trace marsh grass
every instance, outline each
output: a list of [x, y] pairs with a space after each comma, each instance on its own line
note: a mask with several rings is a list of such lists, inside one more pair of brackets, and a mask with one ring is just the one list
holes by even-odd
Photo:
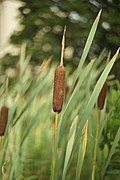
[[[7, 127], [4, 138], [4, 142], [0, 158], [0, 179], [4, 178], [2, 169], [4, 169], [4, 174], [8, 180], [21, 180], [28, 179], [34, 180], [41, 179], [39, 180], [50, 179], [52, 176], [52, 163], [54, 155], [54, 113], [52, 110], [52, 104], [53, 84], [54, 72], [57, 65], [58, 65], [49, 60], [43, 62], [35, 72], [34, 74], [30, 71], [29, 66], [30, 56], [26, 56], [26, 47], [24, 43], [21, 49], [21, 53], [19, 63], [19, 75], [14, 85], [8, 87], [8, 94], [6, 102], [9, 108], [8, 121]], [[66, 80], [70, 89], [62, 110], [59, 116], [58, 128], [56, 140], [56, 146], [57, 150], [56, 157], [56, 167], [54, 179], [70, 180], [87, 179], [91, 179], [92, 171], [94, 146], [96, 138], [95, 136], [97, 121], [97, 106], [96, 106], [98, 97], [103, 85], [107, 78], [117, 58], [119, 51], [110, 59], [108, 63], [101, 63], [102, 59], [103, 59], [102, 54], [97, 58], [87, 63], [85, 61], [94, 38], [100, 17], [101, 10], [94, 22], [89, 35], [79, 64], [77, 70], [72, 74], [69, 73], [70, 66], [66, 66], [66, 72], [68, 69]], [[95, 179], [103, 179], [111, 158], [115, 151], [119, 138], [120, 131], [118, 130], [114, 139], [114, 141], [109, 154], [108, 154], [107, 159], [103, 157], [102, 166], [100, 163], [101, 156], [98, 154], [102, 153], [98, 146], [97, 160], [95, 174]], [[102, 131], [104, 128], [104, 120], [106, 105], [105, 106], [101, 113], [102, 118], [100, 125], [100, 129], [98, 137], [101, 137]], [[0, 106], [1, 108], [4, 100], [3, 85], [0, 85]], [[71, 92], [78, 77], [79, 77], [77, 84], [71, 95]]]

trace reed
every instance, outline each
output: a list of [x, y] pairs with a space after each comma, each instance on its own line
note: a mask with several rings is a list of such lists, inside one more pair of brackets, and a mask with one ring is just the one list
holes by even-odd
[[56, 162], [57, 151], [56, 144], [56, 137], [58, 125], [58, 113], [60, 113], [62, 109], [64, 97], [65, 89], [65, 68], [63, 64], [64, 51], [65, 45], [65, 41], [66, 25], [64, 28], [62, 42], [61, 56], [60, 65], [56, 68], [54, 77], [54, 81], [53, 96], [53, 111], [57, 114], [55, 115], [54, 132], [54, 153], [52, 172], [52, 178], [51, 176], [52, 180], [56, 179], [55, 178]]

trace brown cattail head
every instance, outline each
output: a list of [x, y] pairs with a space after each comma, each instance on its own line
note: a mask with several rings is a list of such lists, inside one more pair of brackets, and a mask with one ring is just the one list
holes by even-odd
[[65, 67], [63, 66], [58, 66], [56, 69], [54, 79], [54, 83], [53, 98], [53, 110], [56, 112], [60, 113], [62, 109], [63, 101], [64, 97], [65, 81]]
[[7, 106], [3, 106], [1, 109], [0, 114], [0, 136], [4, 135], [7, 124], [8, 118], [8, 107]]
[[108, 85], [107, 87], [107, 83], [105, 80], [105, 82], [98, 97], [98, 107], [101, 111], [103, 109], [105, 101], [107, 91]]

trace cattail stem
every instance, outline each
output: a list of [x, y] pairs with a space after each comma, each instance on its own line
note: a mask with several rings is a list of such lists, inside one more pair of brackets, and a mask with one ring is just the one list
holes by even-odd
[[0, 144], [0, 154], [2, 154], [2, 149], [4, 140], [4, 136], [1, 136], [0, 139], [1, 137], [0, 141], [1, 139]]
[[55, 113], [55, 117], [54, 130], [54, 146], [56, 146], [56, 137], [58, 125], [58, 112]]
[[94, 149], [93, 163], [92, 172], [92, 180], [96, 179], [95, 178], [95, 175], [96, 163], [97, 152], [98, 144], [98, 138], [99, 132], [100, 122], [101, 112], [102, 111], [98, 110], [98, 117], [97, 122], [96, 133], [96, 137]]
[[55, 178], [55, 175], [56, 163], [57, 147], [56, 149], [56, 137], [58, 125], [58, 114], [60, 113], [56, 112], [55, 115], [54, 129], [54, 155], [53, 159], [52, 172], [52, 180], [56, 179]]
[[2, 135], [0, 138], [0, 155], [2, 151]]

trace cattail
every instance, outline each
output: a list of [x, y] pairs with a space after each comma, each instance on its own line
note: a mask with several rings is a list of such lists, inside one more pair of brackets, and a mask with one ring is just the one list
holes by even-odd
[[56, 112], [60, 113], [62, 109], [63, 101], [64, 97], [65, 81], [65, 68], [64, 66], [60, 66], [56, 68], [54, 79], [54, 84], [53, 99], [53, 110]]
[[63, 64], [63, 58], [64, 50], [65, 42], [65, 38], [66, 26], [65, 26], [63, 34], [62, 43], [61, 58], [60, 62], [60, 66], [57, 67], [55, 71], [54, 82], [53, 98], [53, 110], [56, 112], [60, 113], [62, 109], [63, 101], [64, 97], [65, 85], [65, 68]]
[[4, 105], [1, 109], [0, 116], [0, 136], [3, 136], [5, 132], [7, 124], [8, 118], [8, 107]]
[[107, 90], [107, 86], [108, 88], [107, 84], [106, 80], [102, 88], [98, 98], [98, 107], [101, 111], [103, 109], [105, 101]]

